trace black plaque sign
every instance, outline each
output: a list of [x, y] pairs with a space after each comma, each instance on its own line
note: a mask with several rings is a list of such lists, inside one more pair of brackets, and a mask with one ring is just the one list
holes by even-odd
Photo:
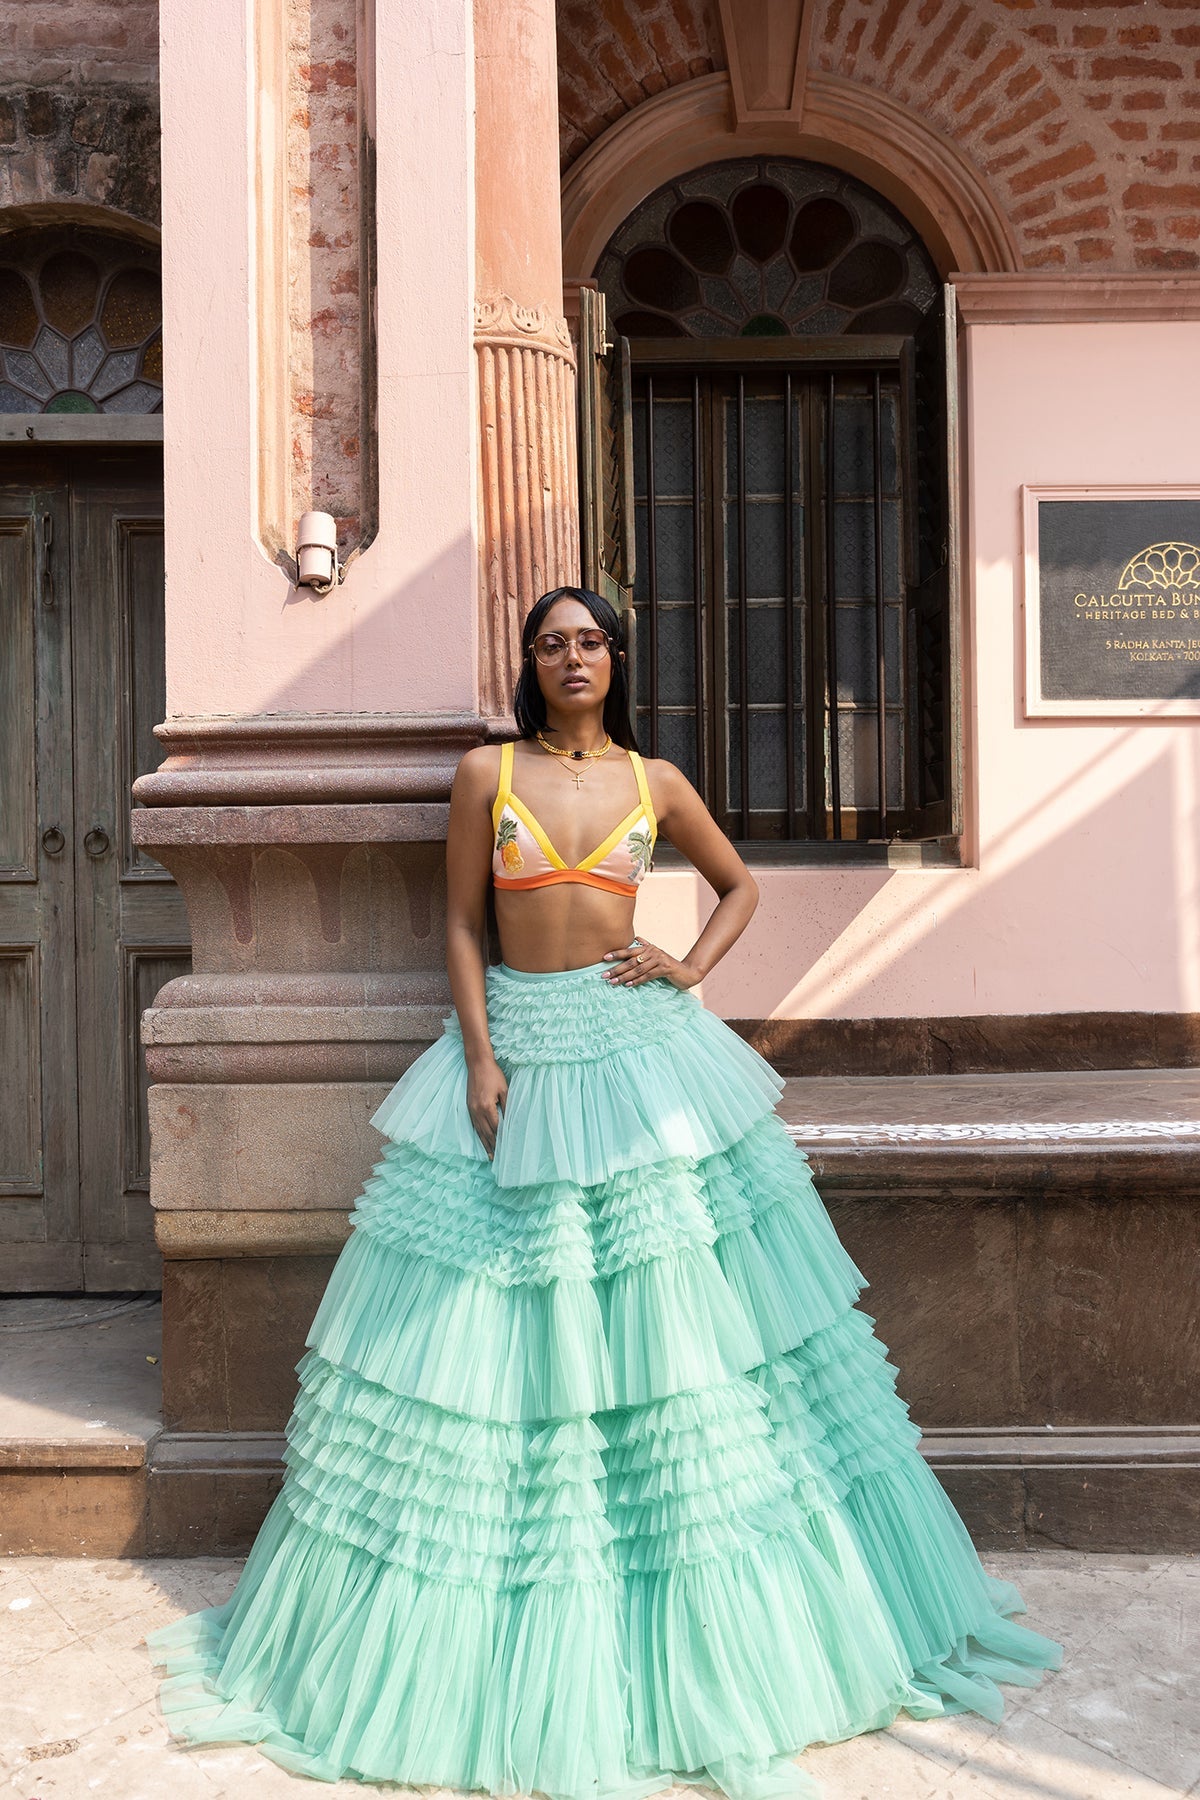
[[1027, 496], [1027, 660], [1027, 710], [1034, 712], [1200, 712], [1200, 493], [1192, 497], [1119, 497], [1102, 493], [1050, 495], [1031, 489]]

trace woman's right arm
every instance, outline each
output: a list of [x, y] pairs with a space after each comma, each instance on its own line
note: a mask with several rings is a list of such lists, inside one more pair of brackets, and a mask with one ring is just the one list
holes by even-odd
[[486, 902], [491, 876], [492, 849], [491, 806], [498, 773], [498, 748], [482, 745], [467, 752], [460, 761], [452, 783], [446, 853], [447, 881], [447, 970], [453, 1003], [462, 1030], [468, 1074], [468, 1107], [474, 1127], [490, 1157], [494, 1152], [499, 1116], [507, 1095], [506, 1081], [495, 1059], [488, 1027], [485, 984]]

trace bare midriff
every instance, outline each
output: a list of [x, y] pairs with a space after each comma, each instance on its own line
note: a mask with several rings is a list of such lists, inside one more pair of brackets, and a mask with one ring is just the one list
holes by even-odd
[[576, 882], [560, 882], [550, 886], [523, 890], [493, 889], [502, 960], [510, 967], [535, 972], [557, 972], [599, 962], [607, 952], [627, 945], [633, 935], [635, 900]]

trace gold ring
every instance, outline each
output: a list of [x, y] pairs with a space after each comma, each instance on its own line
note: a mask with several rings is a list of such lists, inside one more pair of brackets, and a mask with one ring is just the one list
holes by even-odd
[[643, 955], [639, 954], [635, 959], [635, 963], [641, 964], [644, 959]]

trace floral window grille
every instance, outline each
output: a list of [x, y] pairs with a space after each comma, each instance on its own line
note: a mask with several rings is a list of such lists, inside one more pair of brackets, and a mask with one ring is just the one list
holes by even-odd
[[0, 238], [0, 412], [7, 414], [152, 414], [162, 412], [162, 303], [158, 252], [147, 246], [93, 232], [18, 232]]

